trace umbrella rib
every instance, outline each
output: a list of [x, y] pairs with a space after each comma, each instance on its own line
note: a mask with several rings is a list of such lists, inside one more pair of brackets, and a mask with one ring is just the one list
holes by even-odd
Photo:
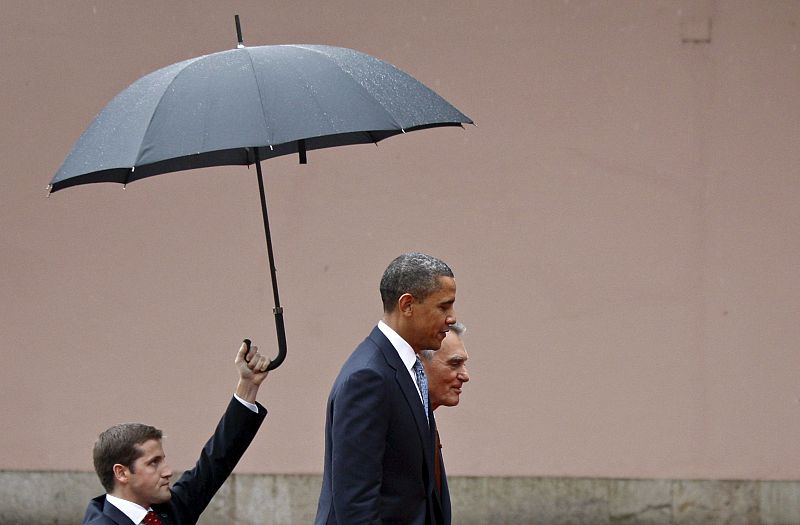
[[[245, 46], [244, 50], [249, 62], [252, 76], [257, 88], [259, 97], [259, 103], [261, 107], [261, 111], [265, 133], [268, 134], [269, 126], [267, 120], [266, 109], [264, 106], [264, 99], [260, 84], [257, 77], [255, 69], [255, 64], [253, 63], [253, 59], [248, 50]], [[264, 144], [265, 146], [269, 146], [272, 151], [271, 138], [265, 137]], [[256, 144], [252, 147], [260, 147], [260, 144]]]

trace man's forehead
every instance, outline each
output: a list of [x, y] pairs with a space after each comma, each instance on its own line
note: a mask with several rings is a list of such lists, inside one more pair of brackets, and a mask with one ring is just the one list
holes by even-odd
[[161, 440], [155, 439], [151, 439], [144, 442], [135, 445], [137, 449], [141, 450], [144, 456], [149, 456], [162, 455], [164, 454]]
[[440, 349], [435, 351], [435, 355], [440, 359], [447, 362], [456, 361], [465, 361], [469, 358], [464, 345], [460, 338], [452, 334], [448, 333]]
[[439, 286], [435, 293], [441, 295], [445, 295], [454, 298], [456, 293], [456, 284], [454, 278], [449, 277], [445, 276], [439, 276], [438, 279]]

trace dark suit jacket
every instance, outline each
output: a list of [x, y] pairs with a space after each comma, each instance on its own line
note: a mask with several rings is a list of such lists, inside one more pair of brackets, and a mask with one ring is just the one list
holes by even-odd
[[[153, 510], [160, 515], [166, 525], [180, 525], [195, 524], [203, 511], [228, 477], [256, 434], [267, 413], [266, 409], [258, 403], [259, 411], [257, 415], [237, 400], [232, 398], [213, 435], [205, 445], [197, 462], [193, 469], [185, 473], [172, 487], [172, 497], [169, 502], [153, 506]], [[105, 494], [91, 500], [84, 516], [83, 525], [136, 525], [127, 516], [114, 506], [106, 501]]]
[[440, 454], [439, 458], [441, 473], [441, 482], [442, 486], [441, 493], [439, 496], [441, 502], [443, 517], [443, 523], [446, 525], [451, 525], [451, 506], [448, 483], [444, 465], [444, 460], [440, 450]]
[[316, 525], [331, 524], [394, 523], [408, 525], [442, 524], [450, 511], [442, 509], [442, 501], [435, 488], [433, 461], [435, 422], [431, 411], [429, 426], [415, 385], [397, 352], [380, 330], [376, 326], [370, 334], [356, 349], [344, 364], [332, 388], [327, 404], [323, 482], [315, 521]]

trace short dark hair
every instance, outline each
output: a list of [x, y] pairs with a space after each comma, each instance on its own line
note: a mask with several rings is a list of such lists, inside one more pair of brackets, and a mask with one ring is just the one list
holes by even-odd
[[423, 301], [429, 295], [440, 288], [439, 277], [454, 277], [453, 273], [449, 266], [438, 258], [418, 252], [410, 252], [399, 256], [392, 261], [386, 269], [380, 282], [380, 293], [385, 313], [390, 313], [396, 308], [398, 299], [405, 293], [411, 294], [416, 300]]
[[95, 470], [105, 490], [110, 493], [114, 488], [115, 476], [113, 470], [114, 464], [121, 464], [133, 470], [133, 464], [143, 453], [142, 447], [137, 446], [153, 439], [162, 440], [162, 431], [154, 427], [138, 423], [126, 423], [113, 426], [100, 434], [93, 448], [93, 461]]

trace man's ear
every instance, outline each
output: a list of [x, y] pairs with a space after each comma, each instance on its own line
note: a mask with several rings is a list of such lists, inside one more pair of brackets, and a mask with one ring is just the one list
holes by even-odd
[[127, 467], [121, 464], [114, 464], [113, 469], [115, 479], [119, 484], [124, 485], [128, 483], [130, 471]]
[[402, 316], [406, 317], [410, 316], [413, 312], [413, 307], [416, 301], [414, 297], [409, 293], [404, 293], [398, 300], [398, 308]]

